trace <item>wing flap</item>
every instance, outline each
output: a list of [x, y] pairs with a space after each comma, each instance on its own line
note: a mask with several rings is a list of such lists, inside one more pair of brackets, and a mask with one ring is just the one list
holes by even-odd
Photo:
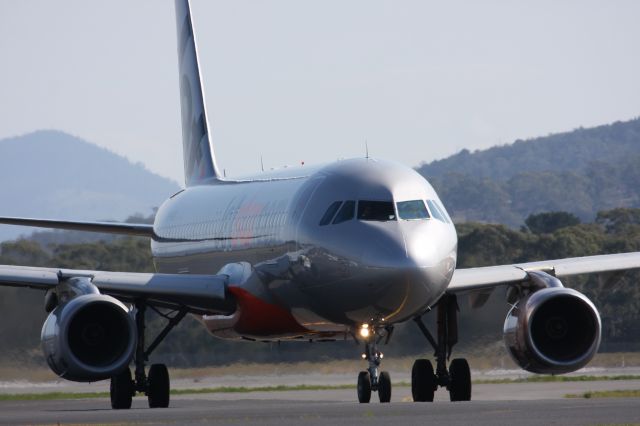
[[44, 268], [0, 265], [0, 286], [14, 286], [34, 288], [44, 290], [53, 288], [66, 279], [74, 277], [88, 277], [101, 293], [111, 295], [123, 301], [133, 301], [137, 299], [143, 299], [153, 305], [174, 308], [185, 308], [192, 313], [204, 313], [231, 314], [235, 309], [235, 300], [226, 291], [228, 279], [227, 275], [160, 274], [156, 273], [136, 273]]

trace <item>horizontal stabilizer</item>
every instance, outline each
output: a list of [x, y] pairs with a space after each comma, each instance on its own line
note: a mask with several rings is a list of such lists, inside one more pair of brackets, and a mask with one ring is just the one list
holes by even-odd
[[149, 237], [154, 237], [153, 225], [147, 224], [120, 223], [116, 222], [101, 222], [69, 221], [25, 218], [9, 217], [0, 217], [0, 224], [14, 225], [36, 227], [56, 229], [75, 230], [93, 232], [116, 234]]

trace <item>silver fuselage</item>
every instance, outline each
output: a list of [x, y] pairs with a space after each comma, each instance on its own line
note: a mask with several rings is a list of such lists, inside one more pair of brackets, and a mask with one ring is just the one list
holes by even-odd
[[246, 179], [187, 188], [167, 200], [158, 211], [154, 225], [155, 236], [151, 246], [158, 272], [207, 274], [228, 273], [236, 265], [245, 271], [237, 279], [255, 297], [288, 311], [304, 330], [321, 333], [348, 329], [362, 323], [389, 324], [403, 321], [426, 310], [442, 296], [456, 268], [457, 238], [453, 223], [436, 219], [373, 221], [353, 219], [338, 224], [318, 225], [331, 202], [347, 200], [400, 201], [413, 200], [440, 200], [431, 185], [412, 169], [395, 163], [370, 159], [343, 160], [320, 168], [297, 168]]

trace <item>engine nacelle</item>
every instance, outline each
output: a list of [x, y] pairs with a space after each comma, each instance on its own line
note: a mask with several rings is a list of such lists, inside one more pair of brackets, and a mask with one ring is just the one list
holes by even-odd
[[103, 380], [117, 374], [129, 365], [134, 353], [137, 338], [135, 324], [126, 306], [112, 297], [100, 294], [85, 294], [76, 297], [58, 306], [48, 317], [43, 326], [41, 337], [43, 351], [50, 368], [59, 376], [69, 380], [83, 382]]
[[545, 374], [561, 374], [571, 372], [581, 368], [587, 364], [597, 352], [601, 338], [601, 322], [599, 314], [592, 302], [583, 294], [575, 290], [562, 287], [545, 288], [530, 294], [516, 303], [507, 316], [504, 325], [504, 341], [514, 361], [522, 368], [531, 372]]

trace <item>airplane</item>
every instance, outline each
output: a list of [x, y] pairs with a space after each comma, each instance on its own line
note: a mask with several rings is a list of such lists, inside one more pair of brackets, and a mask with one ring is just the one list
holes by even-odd
[[[435, 369], [430, 359], [416, 359], [411, 374], [412, 397], [415, 402], [431, 402], [438, 387], [447, 388], [451, 401], [471, 400], [471, 376], [468, 361], [456, 357], [447, 365], [458, 339], [458, 295], [469, 294], [478, 308], [495, 287], [507, 287], [510, 310], [504, 324], [504, 341], [514, 361], [526, 371], [545, 374], [563, 374], [582, 368], [593, 358], [601, 341], [601, 320], [597, 308], [584, 294], [563, 286], [560, 278], [576, 274], [599, 273], [640, 268], [640, 252], [563, 259], [464, 269], [456, 268], [457, 238], [454, 224], [432, 186], [413, 169], [397, 163], [370, 158], [357, 158], [314, 167], [291, 168], [238, 179], [226, 178], [217, 163], [206, 110], [189, 0], [175, 0], [178, 48], [185, 187], [160, 205], [153, 225], [2, 217], [0, 223], [148, 237], [157, 273], [132, 273], [0, 265], [0, 285], [42, 289], [48, 314], [41, 335], [43, 353], [50, 368], [62, 378], [85, 383], [109, 379], [112, 409], [129, 409], [136, 393], [146, 394], [150, 408], [169, 407], [170, 381], [166, 365], [146, 362], [165, 337], [187, 314], [192, 315], [213, 335], [225, 339], [265, 341], [319, 341], [353, 339], [364, 347], [363, 359], [368, 366], [357, 375], [357, 401], [368, 404], [374, 391], [382, 404], [390, 402], [392, 387], [389, 373], [380, 369], [383, 357], [378, 345], [391, 339], [395, 325], [412, 320], [435, 351]], [[151, 344], [145, 345], [145, 313], [149, 308], [170, 320]], [[434, 309], [438, 320], [434, 337], [421, 318]]]

